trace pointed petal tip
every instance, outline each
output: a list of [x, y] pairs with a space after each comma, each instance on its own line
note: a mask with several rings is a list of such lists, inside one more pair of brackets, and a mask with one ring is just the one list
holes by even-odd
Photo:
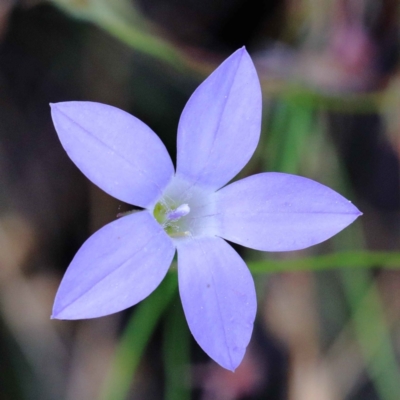
[[70, 320], [83, 319], [78, 316], [74, 317], [73, 313], [68, 313], [68, 306], [63, 305], [57, 292], [54, 302], [50, 319], [55, 320]]
[[58, 106], [59, 103], [49, 103], [50, 107], [52, 113], [57, 110], [58, 110], [59, 107]]
[[57, 298], [53, 307], [53, 311], [50, 319], [54, 320], [58, 320], [71, 321], [76, 320], [91, 319], [105, 316], [111, 313], [100, 313], [93, 315], [93, 313], [89, 313], [84, 310], [80, 309], [73, 309], [73, 304], [66, 307], [61, 304], [57, 304]]
[[231, 358], [229, 361], [229, 363], [221, 363], [218, 361], [214, 360], [216, 363], [225, 369], [232, 372], [233, 373], [235, 373], [236, 369], [238, 368], [242, 361], [244, 356], [244, 353], [243, 355], [240, 359], [234, 360]]
[[240, 364], [242, 360], [241, 360], [237, 363], [235, 363], [231, 362], [231, 365], [225, 368], [228, 370], [232, 372], [232, 373], [236, 373], [235, 372], [237, 368]]
[[61, 320], [66, 319], [61, 316], [61, 315], [63, 310], [59, 311], [56, 311], [56, 307], [55, 306], [57, 305], [54, 305], [51, 316], [50, 315], [50, 319], [55, 320], [53, 319]]
[[249, 58], [250, 56], [245, 46], [242, 46], [242, 47], [235, 51], [231, 56], [231, 57], [237, 55], [237, 57], [241, 58], [242, 57], [245, 55], [247, 55]]
[[50, 317], [50, 320], [65, 320], [68, 318], [64, 318], [59, 315], [60, 314], [56, 315], [56, 313], [52, 313]]
[[65, 307], [59, 306], [55, 303], [52, 314], [50, 318], [52, 320], [58, 320], [71, 321], [76, 320], [91, 319], [100, 317], [108, 315], [107, 313], [95, 315], [89, 314], [91, 313], [80, 312], [76, 310], [71, 310], [71, 307]]
[[[63, 106], [70, 103], [74, 103], [75, 102], [73, 101], [60, 101], [62, 102], [49, 103], [50, 107], [52, 111], [55, 110], [59, 110], [57, 111], [63, 112]], [[75, 103], [78, 103], [77, 100]], [[85, 102], [80, 102], [83, 103]]]
[[352, 215], [353, 214], [357, 217], [355, 218], [362, 216], [363, 214], [364, 213], [360, 211], [352, 202], [352, 201], [349, 200], [349, 205], [350, 203], [353, 209]]
[[362, 210], [361, 212], [353, 203], [353, 205], [356, 211], [357, 216], [362, 216], [363, 214]]
[[53, 120], [54, 122], [54, 117], [57, 112], [60, 112], [59, 104], [61, 103], [49, 103], [51, 115], [52, 115]]

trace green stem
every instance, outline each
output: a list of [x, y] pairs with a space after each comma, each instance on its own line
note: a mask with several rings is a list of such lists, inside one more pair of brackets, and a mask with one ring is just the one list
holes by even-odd
[[369, 375], [381, 400], [396, 400], [400, 398], [400, 372], [391, 341], [390, 330], [384, 314], [383, 305], [381, 301], [379, 293], [373, 279], [364, 271], [345, 271], [342, 271], [342, 280], [348, 301], [351, 307], [352, 315], [352, 322], [354, 329], [360, 348], [362, 354], [366, 363], [366, 368]]
[[190, 335], [186, 321], [183, 312], [179, 296], [176, 296], [165, 316], [164, 325], [164, 333], [163, 354], [165, 378], [165, 391], [164, 400], [190, 400], [190, 376], [188, 376], [190, 361]]
[[247, 262], [248, 267], [252, 273], [268, 273], [294, 271], [316, 271], [341, 268], [362, 268], [381, 267], [397, 269], [400, 268], [400, 252], [371, 251], [363, 250], [358, 251], [340, 251], [328, 254], [314, 256], [301, 258], [276, 260], [268, 260]]
[[176, 292], [177, 286], [177, 275], [172, 273], [167, 275], [159, 287], [145, 300], [138, 305], [136, 310], [130, 319], [116, 350], [115, 357], [108, 377], [106, 380], [100, 395], [100, 400], [126, 400], [136, 371], [140, 360], [155, 328], [160, 318]]

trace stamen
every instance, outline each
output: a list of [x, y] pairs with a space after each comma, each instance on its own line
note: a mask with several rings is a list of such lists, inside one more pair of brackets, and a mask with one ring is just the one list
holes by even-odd
[[190, 237], [191, 235], [192, 234], [188, 231], [183, 231], [185, 232], [178, 232], [170, 233], [169, 236], [173, 238], [175, 238]]
[[190, 213], [190, 208], [188, 204], [182, 204], [174, 210], [170, 211], [166, 214], [166, 218], [169, 220], [177, 220], [185, 216]]

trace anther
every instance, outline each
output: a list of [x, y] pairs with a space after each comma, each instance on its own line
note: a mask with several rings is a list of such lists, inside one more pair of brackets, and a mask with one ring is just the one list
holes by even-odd
[[190, 208], [188, 204], [182, 204], [174, 210], [170, 211], [166, 214], [166, 218], [169, 220], [177, 220], [185, 216], [190, 213]]

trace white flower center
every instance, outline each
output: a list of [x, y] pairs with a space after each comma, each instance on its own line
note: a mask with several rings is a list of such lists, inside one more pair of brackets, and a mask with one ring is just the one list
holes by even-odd
[[213, 226], [215, 226], [215, 220], [213, 212], [212, 199], [214, 194], [200, 188], [194, 186], [181, 178], [174, 177], [154, 207], [153, 212], [153, 216], [164, 229], [169, 236], [174, 239], [180, 239], [213, 234]]

